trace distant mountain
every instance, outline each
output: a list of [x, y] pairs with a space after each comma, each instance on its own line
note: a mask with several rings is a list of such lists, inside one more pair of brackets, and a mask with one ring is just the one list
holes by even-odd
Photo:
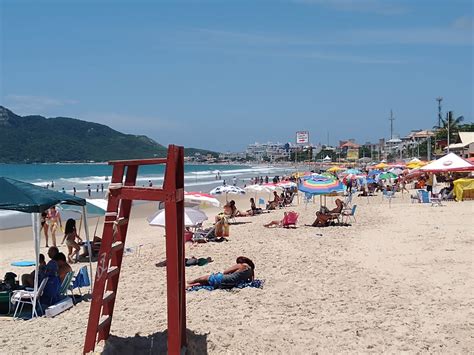
[[[56, 162], [77, 162], [162, 157], [166, 156], [167, 148], [144, 135], [132, 135], [119, 132], [105, 125], [64, 117], [46, 118], [42, 116], [19, 116], [0, 105], [0, 163]], [[218, 153], [194, 148], [185, 148], [185, 155], [194, 155], [194, 153], [218, 155]]]

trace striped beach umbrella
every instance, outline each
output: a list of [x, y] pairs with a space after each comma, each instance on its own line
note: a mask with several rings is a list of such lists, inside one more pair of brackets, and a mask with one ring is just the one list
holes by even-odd
[[308, 194], [317, 195], [324, 195], [341, 193], [345, 191], [345, 187], [341, 181], [334, 179], [317, 179], [319, 180], [308, 179], [299, 184], [298, 189], [303, 192]]

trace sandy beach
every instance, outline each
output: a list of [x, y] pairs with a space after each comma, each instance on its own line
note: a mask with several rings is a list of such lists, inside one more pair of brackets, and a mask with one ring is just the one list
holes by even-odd
[[[187, 292], [188, 352], [192, 354], [253, 353], [301, 354], [306, 353], [470, 353], [474, 347], [474, 252], [474, 238], [473, 227], [474, 201], [448, 202], [442, 207], [411, 203], [407, 195], [394, 198], [391, 205], [379, 195], [371, 198], [355, 198], [357, 221], [350, 226], [316, 228], [303, 226], [312, 222], [320, 203], [285, 208], [301, 214], [298, 229], [265, 229], [263, 223], [282, 218], [284, 209], [253, 217], [238, 218], [237, 225], [231, 225], [231, 235], [228, 242], [187, 245], [186, 256], [212, 257], [215, 261], [205, 266], [185, 268], [188, 280], [207, 273], [220, 271], [233, 264], [237, 256], [244, 255], [252, 259], [256, 266], [256, 278], [266, 280], [263, 289], [224, 290]], [[166, 348], [166, 304], [165, 269], [154, 266], [165, 256], [163, 228], [148, 226], [145, 217], [153, 212], [154, 206], [150, 204], [134, 208], [126, 246], [132, 249], [124, 259], [110, 338], [105, 349], [106, 354], [163, 353]], [[54, 318], [42, 318], [26, 321], [0, 317], [0, 353], [5, 354], [30, 353], [55, 353], [78, 354], [82, 351], [90, 303], [83, 302]], [[13, 260], [33, 260], [31, 229], [24, 228], [0, 232], [0, 274], [14, 270], [18, 275], [29, 270], [8, 266]], [[249, 196], [237, 198], [237, 207], [247, 209]], [[217, 209], [205, 209], [211, 223]], [[328, 198], [328, 206], [333, 206], [333, 198]], [[73, 264], [75, 271], [84, 264]], [[90, 221], [91, 232], [96, 221]]]

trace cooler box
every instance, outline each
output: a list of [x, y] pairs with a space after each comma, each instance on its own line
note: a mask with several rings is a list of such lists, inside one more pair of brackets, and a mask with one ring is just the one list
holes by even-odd
[[45, 310], [45, 316], [48, 317], [53, 317], [63, 312], [68, 309], [72, 308], [73, 306], [73, 302], [71, 298], [70, 297], [66, 297], [66, 298], [59, 302], [49, 307]]

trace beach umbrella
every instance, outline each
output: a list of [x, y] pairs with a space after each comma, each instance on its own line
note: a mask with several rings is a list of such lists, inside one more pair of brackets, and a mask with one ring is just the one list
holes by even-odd
[[382, 162], [376, 165], [375, 166], [376, 169], [384, 169], [388, 167], [388, 165], [386, 163]]
[[329, 172], [336, 172], [344, 169], [338, 166], [333, 166], [335, 167], [332, 167], [326, 170]]
[[308, 194], [317, 195], [321, 195], [334, 194], [341, 193], [345, 191], [345, 187], [341, 181], [335, 179], [317, 180], [309, 179], [304, 181], [298, 185], [298, 189], [303, 192]]
[[397, 175], [391, 172], [387, 172], [383, 173], [380, 173], [382, 174], [378, 175], [378, 179], [381, 180], [393, 179], [397, 178]]
[[376, 169], [369, 171], [368, 176], [371, 177], [376, 176], [382, 173], [382, 171], [377, 169]]
[[290, 181], [283, 181], [276, 183], [277, 186], [285, 189], [288, 188], [298, 187], [296, 186], [298, 185], [294, 182]]
[[217, 199], [211, 195], [206, 193], [194, 192], [185, 192], [184, 195], [185, 202], [197, 203], [201, 204], [207, 204], [211, 205], [215, 207], [220, 207], [220, 203], [218, 199]]
[[225, 194], [226, 198], [226, 202], [227, 200], [227, 195], [230, 194], [245, 194], [245, 190], [239, 187], [231, 185], [223, 185], [217, 187], [210, 191], [211, 196], [212, 195], [220, 195]]
[[346, 174], [352, 174], [356, 175], [361, 174], [361, 171], [357, 169], [351, 168], [352, 169], [348, 169], [343, 173]]
[[[193, 227], [203, 222], [208, 219], [207, 215], [202, 211], [198, 209], [194, 208], [186, 207], [184, 210], [184, 223], [186, 227]], [[166, 220], [165, 216], [166, 210], [159, 210], [153, 215], [148, 217], [147, 220], [150, 224], [148, 225], [165, 227], [165, 220]]]
[[389, 169], [389, 173], [390, 172], [396, 175], [399, 175], [403, 173], [403, 169], [396, 167], [397, 168], [393, 168]]

